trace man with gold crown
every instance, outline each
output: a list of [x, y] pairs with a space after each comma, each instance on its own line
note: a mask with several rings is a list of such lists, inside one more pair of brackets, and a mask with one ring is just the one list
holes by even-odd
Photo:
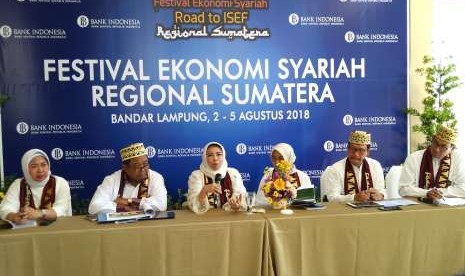
[[140, 210], [166, 210], [167, 206], [167, 193], [162, 175], [150, 169], [148, 158], [143, 143], [134, 143], [120, 150], [122, 162], [122, 168], [110, 175], [106, 176], [95, 192], [89, 206], [89, 214], [96, 214], [103, 211], [108, 212], [118, 212]]
[[371, 136], [368, 132], [362, 131], [353, 131], [350, 135], [348, 144], [347, 157], [327, 167], [322, 176], [321, 181], [321, 190], [324, 191], [328, 201], [366, 201], [375, 200], [373, 201], [383, 200], [385, 191], [384, 184], [384, 177], [383, 170], [379, 162], [373, 159], [368, 157], [371, 144]]
[[464, 156], [454, 150], [457, 137], [457, 131], [452, 128], [444, 126], [438, 126], [436, 133], [433, 137], [430, 146], [426, 149], [417, 151], [408, 156], [405, 160], [399, 182], [399, 192], [401, 196], [405, 196], [426, 197], [433, 200], [441, 199], [443, 196], [458, 197], [465, 197], [465, 169]]

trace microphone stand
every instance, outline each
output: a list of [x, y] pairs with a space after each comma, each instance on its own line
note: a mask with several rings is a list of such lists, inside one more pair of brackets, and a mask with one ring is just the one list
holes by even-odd
[[[214, 199], [216, 208], [221, 208], [221, 201], [219, 192], [214, 194]], [[221, 188], [221, 174], [216, 174], [215, 177], [215, 183], [216, 185], [220, 185], [220, 190]]]

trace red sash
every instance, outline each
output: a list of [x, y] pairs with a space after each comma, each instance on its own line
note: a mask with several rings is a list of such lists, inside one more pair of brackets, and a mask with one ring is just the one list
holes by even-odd
[[293, 178], [293, 181], [291, 181], [291, 185], [292, 184], [297, 188], [299, 188], [301, 185], [299, 177], [297, 172], [295, 172], [289, 175]]
[[[41, 201], [38, 209], [51, 209], [55, 201], [56, 180], [54, 176], [50, 176], [49, 180], [44, 187], [42, 191]], [[21, 180], [20, 187], [19, 197], [20, 203], [20, 208], [22, 209], [26, 207], [30, 207], [36, 209], [36, 205], [35, 205], [31, 189], [24, 178]]]
[[[232, 183], [229, 173], [226, 173], [225, 178], [221, 179], [220, 183], [222, 190], [220, 197], [221, 206], [228, 202], [232, 195], [233, 194]], [[216, 207], [214, 201], [214, 194], [212, 193], [208, 195], [208, 201], [211, 206]], [[214, 183], [213, 179], [209, 177], [204, 174], [204, 185], [206, 185]]]
[[[350, 194], [355, 194], [360, 192], [358, 186], [357, 181], [353, 167], [347, 157], [345, 166], [344, 185], [344, 191], [345, 195]], [[364, 158], [362, 166], [362, 171], [361, 190], [363, 191], [369, 188], [373, 188], [373, 181], [371, 175], [370, 169], [367, 161]]]
[[[148, 194], [148, 186], [149, 178], [146, 178], [143, 182], [139, 183], [139, 187], [137, 199], [132, 201], [131, 206], [134, 209], [138, 209], [140, 204], [140, 199], [145, 198], [147, 198]], [[125, 184], [127, 181], [127, 176], [125, 172], [121, 171], [120, 185], [119, 188], [118, 193], [118, 197], [121, 198], [123, 197], [124, 188]], [[117, 212], [123, 211], [127, 211], [122, 209], [117, 208]]]
[[451, 164], [451, 154], [449, 154], [442, 159], [441, 158], [438, 173], [433, 181], [433, 175], [434, 175], [433, 171], [432, 158], [431, 152], [429, 146], [425, 151], [423, 155], [420, 167], [419, 180], [419, 184], [418, 182], [419, 187], [425, 189], [429, 189], [434, 187], [439, 188], [447, 188], [450, 184], [449, 179], [448, 181]]

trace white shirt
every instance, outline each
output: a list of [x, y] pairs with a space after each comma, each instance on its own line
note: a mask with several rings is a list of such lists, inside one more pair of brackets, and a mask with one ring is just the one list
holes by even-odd
[[[426, 196], [428, 190], [418, 187], [421, 162], [425, 150], [420, 150], [413, 153], [407, 157], [404, 163], [399, 181], [399, 192], [401, 196], [413, 196], [417, 197]], [[451, 154], [451, 167], [449, 173], [449, 180], [451, 183], [449, 187], [445, 188], [439, 188], [444, 196], [457, 197], [465, 197], [465, 169], [464, 156], [454, 149]], [[439, 168], [440, 160], [436, 158], [433, 158], [433, 172], [434, 174], [433, 179], [435, 178]]]
[[[266, 198], [262, 189], [262, 187], [265, 183], [266, 179], [266, 175], [264, 175], [260, 181], [260, 183], [257, 192], [255, 203], [256, 206], [269, 206], [268, 200]], [[313, 188], [314, 186], [311, 182], [309, 176], [305, 173], [297, 169], [295, 169], [299, 178], [300, 183], [300, 187], [297, 188], [297, 190], [308, 188]], [[270, 168], [271, 171], [274, 168]]]
[[[211, 208], [207, 197], [201, 202], [199, 199], [199, 195], [201, 190], [205, 184], [204, 181], [204, 174], [199, 170], [194, 170], [190, 175], [188, 181], [188, 192], [187, 199], [189, 208], [195, 213], [200, 214], [207, 212]], [[230, 177], [232, 186], [232, 197], [238, 196], [242, 194], [242, 199], [244, 205], [245, 203], [245, 196], [246, 190], [243, 183], [242, 178], [240, 174], [236, 169], [232, 168], [228, 168], [227, 171]], [[229, 203], [225, 203], [223, 206], [224, 210], [229, 208]]]
[[[54, 176], [56, 180], [55, 195], [55, 201], [53, 204], [52, 208], [56, 213], [58, 217], [63, 216], [72, 216], [72, 211], [70, 189], [67, 181], [63, 178], [58, 176]], [[2, 219], [5, 219], [9, 213], [15, 213], [19, 212], [20, 206], [19, 194], [20, 192], [20, 185], [22, 178], [18, 178], [11, 184], [4, 199], [3, 200], [0, 205], [0, 214]], [[30, 187], [33, 197], [34, 202], [37, 209], [40, 205], [41, 199], [44, 186], [30, 185]]]
[[[119, 186], [120, 188], [121, 174], [122, 170], [118, 170], [112, 174], [105, 177], [102, 183], [97, 188], [89, 205], [89, 214], [96, 214], [103, 211], [115, 212], [117, 205], [115, 201], [118, 196]], [[149, 170], [149, 177], [148, 198], [142, 198], [140, 202], [140, 209], [143, 209], [143, 206], [150, 205], [155, 210], [165, 211], [167, 207], [167, 193], [162, 175], [152, 170]], [[136, 186], [126, 183], [123, 192], [123, 198], [137, 198], [139, 189], [139, 185]]]
[[[345, 195], [344, 186], [345, 166], [347, 157], [343, 159], [338, 161], [332, 165], [328, 166], [325, 171], [325, 177], [321, 178], [321, 182], [322, 190], [326, 191], [326, 195], [329, 201], [353, 201], [356, 194], [351, 194]], [[384, 177], [383, 170], [381, 164], [376, 160], [365, 156], [365, 160], [367, 161], [373, 181], [373, 188], [374, 188], [381, 193], [386, 197], [385, 187], [384, 182]], [[360, 188], [362, 176], [361, 168], [362, 166], [359, 167], [353, 166], [354, 171], [356, 176], [357, 184]]]

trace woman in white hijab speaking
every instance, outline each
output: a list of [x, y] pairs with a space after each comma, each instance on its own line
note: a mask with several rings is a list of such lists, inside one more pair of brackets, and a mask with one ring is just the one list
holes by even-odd
[[10, 186], [0, 206], [0, 214], [1, 218], [11, 221], [16, 224], [20, 224], [26, 222], [26, 220], [54, 221], [57, 217], [64, 216], [72, 216], [70, 189], [68, 183], [64, 178], [57, 176], [51, 174], [50, 161], [46, 153], [39, 149], [31, 149], [24, 154], [21, 160], [22, 169], [24, 177], [16, 179]]
[[290, 169], [288, 173], [292, 176], [293, 185], [296, 187], [296, 190], [305, 189], [314, 187], [310, 180], [309, 176], [304, 172], [297, 169], [295, 165], [296, 157], [293, 149], [291, 145], [284, 143], [279, 143], [272, 147], [270, 159], [271, 157], [272, 167], [267, 167], [264, 172], [264, 176], [262, 177], [259, 185], [255, 202], [255, 206], [269, 206], [270, 202], [265, 195], [262, 188], [270, 178], [273, 180], [275, 175], [278, 176], [277, 172], [278, 168], [277, 164], [282, 161], [286, 161], [290, 165]]
[[201, 214], [206, 212], [212, 208], [222, 208], [226, 210], [242, 210], [246, 209], [245, 198], [246, 191], [240, 174], [236, 169], [228, 167], [226, 159], [226, 153], [224, 148], [219, 142], [210, 142], [204, 147], [202, 155], [202, 162], [199, 169], [192, 172], [188, 180], [188, 194], [187, 198], [189, 207], [194, 213]]

